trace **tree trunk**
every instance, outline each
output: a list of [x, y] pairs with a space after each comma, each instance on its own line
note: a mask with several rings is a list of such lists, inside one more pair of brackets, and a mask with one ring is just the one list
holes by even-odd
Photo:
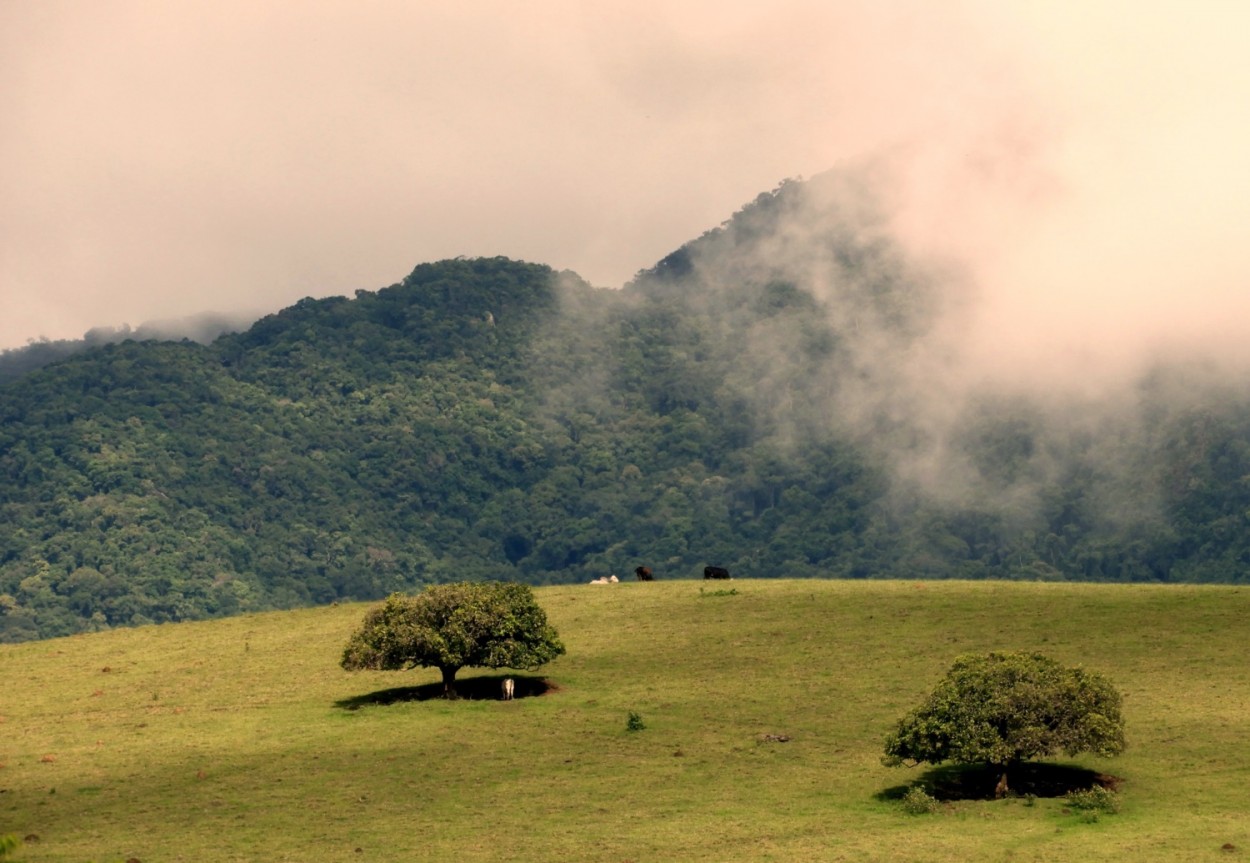
[[441, 667], [443, 686], [443, 697], [453, 699], [457, 697], [455, 686], [455, 677], [459, 667]]

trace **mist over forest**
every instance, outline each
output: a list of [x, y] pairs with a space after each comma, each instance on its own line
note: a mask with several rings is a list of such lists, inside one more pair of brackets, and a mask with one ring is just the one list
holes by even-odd
[[56, 353], [37, 343], [0, 357], [0, 514], [0, 640], [15, 641], [113, 627], [381, 596], [448, 580], [502, 578], [538, 584], [578, 582], [647, 565], [662, 579], [698, 577], [705, 565], [727, 566], [736, 577], [1015, 579], [1241, 583], [1250, 560], [1250, 396], [1234, 363], [1191, 351], [1143, 353], [1132, 370], [1103, 375], [1092, 365], [1068, 385], [1046, 368], [1025, 376], [989, 367], [975, 328], [982, 287], [968, 267], [903, 240], [889, 200], [872, 171], [844, 170], [780, 184], [615, 290], [593, 288], [574, 273], [501, 258], [457, 259], [419, 265], [402, 283], [348, 297], [307, 299], [244, 327], [222, 320], [217, 338], [151, 339], [145, 331], [115, 333]]
[[83, 334], [81, 339], [50, 339], [43, 337], [30, 339], [24, 347], [0, 350], [0, 385], [50, 363], [94, 347], [130, 340], [143, 341], [184, 339], [207, 344], [224, 333], [245, 329], [256, 319], [256, 315], [239, 314], [205, 313], [187, 318], [145, 322], [135, 327], [128, 325], [94, 327]]

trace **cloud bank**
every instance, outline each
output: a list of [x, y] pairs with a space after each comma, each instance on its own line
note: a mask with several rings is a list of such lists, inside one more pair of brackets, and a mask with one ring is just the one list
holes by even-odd
[[308, 4], [298, 16], [281, 4], [191, 0], [175, 7], [136, 0], [81, 4], [53, 1], [0, 6], [0, 316], [0, 348], [38, 337], [74, 338], [90, 329], [207, 312], [270, 311], [306, 295], [320, 296], [388, 285], [421, 261], [457, 255], [508, 255], [575, 270], [597, 285], [616, 286], [784, 178], [844, 166], [868, 166], [888, 191], [893, 230], [918, 254], [963, 272], [973, 294], [971, 325], [961, 335], [973, 374], [1034, 379], [1060, 388], [1122, 378], [1155, 353], [1201, 351], [1242, 363], [1250, 317], [1250, 248], [1240, 237], [1250, 203], [1249, 56], [1237, 43], [1250, 15], [1233, 4], [959, 2], [605, 3], [544, 2], [523, 7], [497, 0], [451, 7], [396, 2]]

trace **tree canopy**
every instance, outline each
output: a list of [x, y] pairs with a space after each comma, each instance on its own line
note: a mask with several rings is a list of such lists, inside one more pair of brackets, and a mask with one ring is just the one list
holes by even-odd
[[1103, 757], [1120, 754], [1125, 746], [1120, 694], [1105, 677], [1078, 667], [1066, 667], [1040, 653], [1008, 652], [960, 656], [925, 702], [905, 716], [885, 741], [883, 761], [888, 765], [911, 763], [984, 763], [1001, 769], [1000, 793], [1006, 791], [1009, 767], [1019, 762], [1062, 753], [1073, 755], [1087, 751]]
[[565, 648], [527, 584], [495, 582], [467, 582], [430, 586], [417, 596], [393, 595], [381, 606], [367, 613], [361, 628], [349, 638], [340, 664], [347, 670], [400, 670], [415, 667], [433, 667], [441, 669], [445, 693], [453, 694], [456, 674], [463, 667], [507, 668], [533, 670], [565, 653]]

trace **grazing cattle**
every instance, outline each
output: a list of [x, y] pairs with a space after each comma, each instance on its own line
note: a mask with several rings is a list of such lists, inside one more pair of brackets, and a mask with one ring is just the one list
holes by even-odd
[[513, 700], [515, 687], [513, 678], [505, 678], [502, 683], [502, 700]]
[[645, 566], [640, 566], [635, 569], [635, 573], [639, 581], [654, 581], [651, 569]]
[[710, 566], [706, 566], [704, 570], [704, 579], [730, 579], [731, 577], [728, 570], [720, 567]]

